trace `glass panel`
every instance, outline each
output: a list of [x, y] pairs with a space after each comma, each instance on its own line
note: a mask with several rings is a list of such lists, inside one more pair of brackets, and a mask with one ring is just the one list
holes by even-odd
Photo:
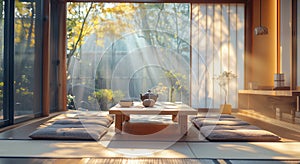
[[4, 37], [4, 1], [0, 2], [0, 122], [4, 119], [3, 112], [3, 93], [4, 77], [3, 78], [4, 70], [4, 52], [4, 41], [3, 43]]
[[68, 97], [72, 109], [72, 96], [75, 96], [75, 107], [86, 107], [105, 110], [116, 103], [122, 98], [140, 99], [140, 93], [143, 93], [150, 89], [154, 92], [159, 94], [158, 101], [180, 101], [189, 104], [190, 86], [189, 77], [190, 79], [190, 4], [171, 4], [123, 3], [68, 3], [67, 26], [67, 41], [68, 45], [67, 50], [68, 57], [67, 61], [68, 69], [68, 93], [73, 95]]
[[20, 116], [29, 115], [35, 113], [34, 108], [34, 81], [35, 73], [34, 75], [35, 47], [35, 35], [36, 13], [36, 5], [35, 0], [27, 0], [26, 2], [22, 1], [16, 1], [15, 8], [15, 43], [14, 66], [14, 85], [15, 89], [14, 98], [14, 110], [15, 118], [18, 118]]

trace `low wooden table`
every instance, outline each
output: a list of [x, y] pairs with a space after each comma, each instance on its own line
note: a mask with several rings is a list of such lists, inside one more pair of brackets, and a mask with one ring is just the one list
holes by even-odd
[[122, 107], [118, 104], [110, 109], [109, 108], [109, 113], [111, 114], [115, 114], [115, 132], [117, 133], [121, 133], [122, 131], [122, 126], [125, 121], [129, 121], [130, 119], [130, 115], [172, 115], [172, 119], [175, 123], [177, 121], [179, 125], [181, 134], [187, 134], [188, 126], [187, 127], [188, 122], [187, 117], [189, 115], [196, 115], [198, 111], [185, 104], [180, 103], [162, 102], [156, 102], [156, 103], [153, 107], [149, 107], [145, 108], [140, 102], [134, 102], [134, 105], [130, 107]]

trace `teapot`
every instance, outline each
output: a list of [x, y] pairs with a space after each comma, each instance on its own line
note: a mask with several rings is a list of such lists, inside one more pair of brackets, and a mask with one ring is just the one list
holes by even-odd
[[152, 99], [144, 99], [143, 102], [143, 106], [146, 107], [153, 107], [155, 103], [156, 102]]
[[158, 96], [158, 94], [154, 94], [150, 91], [152, 90], [148, 90], [145, 94], [140, 94], [140, 98], [143, 102], [145, 99], [153, 99], [156, 103]]

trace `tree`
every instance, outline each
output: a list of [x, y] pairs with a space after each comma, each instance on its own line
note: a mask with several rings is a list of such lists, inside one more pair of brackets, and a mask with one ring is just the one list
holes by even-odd
[[185, 38], [180, 38], [180, 32], [186, 32], [189, 34], [189, 27], [184, 20], [189, 20], [189, 4], [177, 4], [179, 3], [167, 4], [163, 3], [159, 4], [144, 4], [140, 3], [142, 4], [138, 4], [138, 10], [135, 21], [137, 26], [143, 30], [143, 35], [139, 36], [144, 38], [149, 45], [151, 45], [163, 47], [173, 49], [180, 54], [184, 52], [189, 52], [189, 35]]
[[187, 92], [188, 89], [185, 87], [187, 86], [186, 81], [186, 76], [180, 73], [174, 73], [173, 71], [167, 70], [169, 71], [165, 71], [165, 75], [168, 79], [170, 83], [170, 99], [168, 99], [172, 102], [174, 102], [176, 98], [175, 91], [180, 92]]
[[[138, 36], [142, 38], [151, 46], [160, 47], [173, 50], [170, 52], [175, 52], [183, 56], [187, 55], [185, 59], [189, 62], [190, 46], [189, 40], [190, 34], [190, 27], [185, 23], [189, 23], [190, 19], [190, 8], [189, 4], [177, 4], [179, 3], [167, 4], [163, 3], [157, 4], [146, 4], [140, 3], [138, 9], [135, 21], [136, 25], [142, 30], [142, 34]], [[166, 70], [164, 76], [169, 80], [170, 84], [170, 96], [169, 101], [175, 101], [176, 97], [176, 92], [188, 93], [188, 85], [187, 79], [182, 73], [176, 72], [173, 70]], [[175, 55], [172, 53], [165, 53], [164, 55], [170, 55], [175, 58]], [[162, 83], [158, 83], [158, 85], [162, 85]]]
[[15, 72], [14, 78], [15, 84], [14, 82], [15, 88], [15, 98], [16, 104], [20, 104], [16, 107], [16, 111], [33, 110], [31, 105], [33, 105], [34, 86], [33, 83], [35, 81], [34, 76], [34, 62], [36, 55], [40, 55], [35, 52], [35, 46], [36, 42], [35, 37], [36, 16], [37, 18], [36, 11], [36, 1], [25, 1], [27, 2], [16, 1], [15, 6], [15, 22], [14, 20], [15, 28], [15, 35], [14, 40], [15, 44], [14, 65], [15, 69], [14, 74]]
[[97, 35], [96, 45], [103, 46], [106, 37], [110, 37], [112, 36], [117, 37], [121, 36], [121, 33], [131, 28], [127, 28], [131, 25], [126, 21], [132, 19], [134, 11], [136, 8], [133, 4], [121, 3], [96, 3], [92, 2], [88, 3], [68, 3], [68, 7], [67, 24], [67, 66], [69, 66], [71, 58], [74, 57], [80, 58], [79, 48], [85, 43], [85, 38], [93, 34]]

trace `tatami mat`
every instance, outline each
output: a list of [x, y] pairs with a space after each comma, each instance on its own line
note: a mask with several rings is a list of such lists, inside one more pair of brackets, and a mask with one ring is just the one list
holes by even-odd
[[129, 157], [146, 158], [157, 158], [196, 159], [216, 159], [232, 160], [232, 162], [242, 162], [238, 160], [247, 160], [247, 161], [256, 159], [265, 160], [289, 160], [296, 161], [300, 160], [300, 142], [208, 142], [200, 135], [198, 130], [191, 126], [187, 136], [173, 140], [169, 140], [168, 135], [162, 135], [155, 139], [144, 140], [148, 136], [120, 135], [115, 135], [113, 124], [111, 127], [106, 137], [105, 137], [98, 142], [94, 141], [46, 140], [32, 140], [28, 138], [28, 134], [37, 128], [37, 124], [34, 124], [34, 126], [26, 125], [20, 127], [14, 130], [10, 130], [2, 133], [0, 143], [0, 158], [12, 158], [16, 157], [21, 158], [92, 158], [106, 158], [108, 159]]
[[300, 142], [276, 143], [264, 142], [246, 143], [248, 142], [238, 143], [234, 142], [232, 143], [228, 142], [224, 143], [223, 142], [217, 143], [205, 142], [201, 143], [193, 142], [179, 142], [175, 143], [165, 142], [119, 141], [115, 141], [103, 143], [74, 141], [58, 141], [32, 140], [17, 140], [13, 141], [7, 140], [0, 141], [0, 157], [36, 157], [45, 158], [43, 157], [52, 158], [97, 158], [101, 157], [108, 158], [121, 157], [156, 158], [190, 158], [213, 159], [260, 159], [293, 160], [300, 160]]

